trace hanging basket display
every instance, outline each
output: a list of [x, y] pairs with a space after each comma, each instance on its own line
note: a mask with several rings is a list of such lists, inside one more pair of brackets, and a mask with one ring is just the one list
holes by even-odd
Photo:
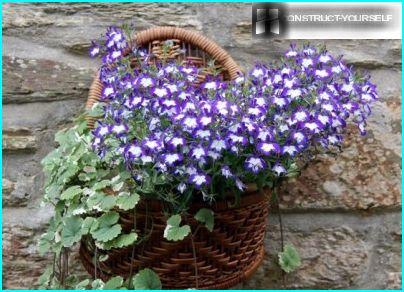
[[[150, 268], [159, 275], [164, 289], [184, 289], [188, 288], [211, 289], [229, 288], [247, 279], [253, 273], [263, 260], [264, 250], [263, 243], [265, 232], [268, 202], [265, 193], [252, 190], [241, 196], [240, 202], [235, 203], [232, 195], [228, 201], [219, 201], [211, 205], [207, 203], [192, 203], [189, 209], [190, 214], [204, 207], [212, 209], [215, 214], [215, 223], [212, 233], [204, 228], [198, 228], [198, 222], [190, 215], [183, 218], [191, 228], [193, 233], [180, 242], [167, 241], [163, 236], [167, 220], [166, 207], [161, 200], [142, 200], [136, 208], [136, 213], [120, 211], [120, 223], [124, 231], [136, 230], [136, 232], [148, 235], [141, 243], [121, 249], [97, 250], [91, 237], [86, 237], [81, 240], [80, 256], [83, 264], [89, 273], [105, 280], [117, 275], [127, 278], [133, 276], [139, 269]], [[209, 60], [215, 60], [215, 68], [220, 75], [222, 80], [227, 81], [237, 78], [240, 69], [226, 51], [204, 36], [187, 30], [171, 27], [155, 27], [136, 34], [134, 41], [137, 47], [146, 49], [152, 56], [151, 62], [167, 58], [189, 63], [200, 68], [206, 68]], [[86, 106], [89, 109], [100, 100], [103, 87], [97, 75], [91, 86]], [[201, 70], [195, 83], [200, 83], [211, 73], [207, 70]], [[169, 52], [163, 52], [163, 43], [168, 40], [172, 42]], [[97, 252], [106, 259], [95, 264], [94, 257]], [[93, 126], [95, 121], [93, 118], [88, 118], [89, 126]], [[136, 59], [132, 65], [136, 67]]]

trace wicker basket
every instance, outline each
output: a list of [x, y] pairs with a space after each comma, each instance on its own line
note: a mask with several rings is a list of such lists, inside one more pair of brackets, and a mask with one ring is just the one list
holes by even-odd
[[[97, 276], [105, 280], [114, 275], [120, 275], [127, 278], [138, 270], [144, 268], [151, 268], [158, 273], [165, 289], [184, 289], [188, 288], [209, 289], [223, 289], [231, 287], [246, 280], [258, 267], [263, 259], [264, 251], [263, 244], [268, 211], [266, 196], [257, 192], [243, 197], [239, 206], [235, 208], [229, 207], [227, 202], [218, 202], [213, 206], [209, 206], [215, 213], [215, 226], [212, 232], [198, 224], [192, 216], [199, 208], [208, 206], [200, 204], [196, 204], [191, 207], [190, 215], [183, 217], [184, 221], [190, 225], [193, 234], [181, 241], [175, 242], [164, 240], [163, 235], [167, 218], [163, 211], [163, 207], [160, 201], [143, 201], [136, 209], [136, 221], [133, 213], [121, 213], [119, 222], [125, 232], [130, 232], [136, 223], [136, 229], [139, 234], [147, 234], [149, 238], [134, 247], [104, 251], [98, 250], [98, 255], [108, 255], [108, 259], [97, 264]], [[86, 238], [82, 242], [80, 250], [80, 257], [86, 269], [90, 274], [94, 275], [94, 264], [93, 257], [95, 253], [94, 244], [90, 238]]]
[[[124, 212], [120, 212], [120, 223], [126, 232], [136, 229], [139, 234], [148, 234], [148, 238], [140, 244], [122, 249], [118, 249], [107, 251], [96, 250], [90, 237], [82, 240], [80, 250], [80, 257], [87, 271], [92, 275], [96, 272], [98, 276], [105, 280], [114, 275], [120, 275], [126, 278], [134, 274], [140, 269], [148, 267], [159, 273], [164, 289], [184, 289], [188, 288], [211, 289], [222, 289], [231, 287], [246, 280], [253, 273], [263, 260], [264, 250], [263, 246], [268, 208], [266, 196], [261, 192], [254, 190], [244, 195], [237, 207], [232, 208], [230, 202], [217, 202], [212, 207], [200, 203], [192, 205], [189, 211], [189, 215], [185, 220], [191, 227], [193, 234], [178, 242], [170, 242], [162, 238], [167, 219], [162, 202], [149, 200], [140, 202], [136, 209], [136, 214]], [[227, 52], [210, 40], [196, 33], [173, 27], [156, 27], [137, 33], [135, 37], [136, 45], [148, 49], [157, 58], [168, 58], [179, 59], [185, 62], [191, 62], [198, 67], [205, 68], [209, 58], [214, 59], [221, 70], [221, 77], [225, 80], [230, 80], [237, 77], [240, 69]], [[191, 216], [202, 207], [207, 207], [213, 209], [215, 213], [215, 226], [213, 232], [201, 227]], [[97, 75], [91, 86], [86, 107], [91, 108], [93, 104], [100, 100], [102, 85]], [[161, 51], [162, 43], [166, 40], [172, 40], [174, 45], [168, 54], [162, 55]], [[94, 269], [94, 253], [108, 255], [107, 260], [97, 263], [97, 270]], [[204, 70], [197, 82], [201, 82], [209, 72]], [[95, 120], [89, 119], [89, 125], [93, 126]], [[177, 52], [181, 48], [185, 54]]]

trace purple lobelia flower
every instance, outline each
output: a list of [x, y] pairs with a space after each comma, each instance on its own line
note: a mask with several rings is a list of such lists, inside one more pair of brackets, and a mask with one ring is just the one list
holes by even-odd
[[251, 157], [245, 160], [245, 167], [252, 172], [256, 174], [257, 173], [264, 169], [266, 166], [266, 164], [264, 160], [258, 157]]
[[[366, 119], [371, 114], [370, 106], [378, 97], [376, 87], [367, 76], [359, 77], [352, 68], [345, 65], [342, 59], [333, 57], [329, 52], [308, 45], [300, 48], [293, 44], [285, 53], [284, 58], [279, 64], [257, 64], [246, 74], [240, 74], [235, 80], [224, 83], [219, 76], [210, 76], [200, 84], [195, 82], [202, 71], [190, 64], [179, 64], [172, 60], [149, 62], [152, 57], [138, 49], [127, 50], [129, 42], [121, 29], [112, 27], [106, 33], [104, 43], [93, 43], [90, 56], [101, 54], [103, 62], [99, 74], [102, 85], [103, 114], [93, 132], [92, 148], [103, 158], [107, 157], [114, 163], [123, 163], [132, 174], [140, 177], [140, 183], [157, 172], [167, 177], [167, 192], [177, 191], [181, 194], [192, 192], [196, 189], [206, 196], [213, 189], [211, 177], [228, 189], [244, 191], [246, 182], [256, 182], [264, 176], [269, 179], [287, 174], [286, 166], [301, 159], [308, 159], [316, 149], [334, 150], [341, 146], [345, 126], [351, 121], [357, 125], [361, 134], [366, 133]], [[128, 66], [137, 59], [139, 64], [135, 66]]]
[[207, 185], [209, 184], [211, 179], [208, 175], [201, 173], [196, 173], [191, 175], [189, 180], [190, 182], [190, 183], [194, 184], [197, 189], [200, 189], [202, 186]]

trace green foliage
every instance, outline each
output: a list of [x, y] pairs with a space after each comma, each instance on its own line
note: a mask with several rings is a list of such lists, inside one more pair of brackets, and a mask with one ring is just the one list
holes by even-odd
[[116, 290], [122, 287], [123, 282], [123, 278], [120, 276], [115, 276], [117, 277], [113, 277], [106, 282], [103, 288], [103, 290]]
[[126, 234], [121, 234], [117, 237], [110, 241], [106, 242], [101, 245], [102, 249], [108, 250], [112, 248], [122, 248], [128, 246], [132, 244], [136, 241], [138, 237], [137, 233], [133, 232], [132, 233]]
[[86, 279], [76, 284], [75, 289], [76, 290], [85, 290], [89, 284], [90, 282], [90, 280], [88, 279]]
[[162, 289], [162, 285], [160, 280], [158, 276], [153, 270], [147, 268], [138, 272], [134, 278], [133, 279], [133, 285], [136, 291], [137, 290], [158, 290]]
[[50, 267], [48, 267], [38, 279], [37, 283], [39, 287], [39, 289], [47, 289], [50, 284], [51, 280], [52, 272], [52, 268]]
[[287, 273], [289, 273], [293, 271], [301, 265], [301, 262], [300, 257], [296, 249], [295, 249], [293, 245], [289, 244], [287, 244], [284, 249], [284, 251], [279, 253], [278, 255], [279, 259], [279, 264], [282, 269], [283, 270]]
[[167, 240], [174, 241], [183, 240], [191, 231], [191, 230], [189, 225], [180, 226], [181, 220], [181, 216], [177, 214], [172, 216], [167, 220], [167, 224], [165, 229], [164, 232], [164, 236]]
[[211, 232], [213, 231], [214, 225], [214, 213], [212, 210], [204, 208], [202, 208], [195, 214], [194, 218], [199, 221], [199, 222], [204, 223], [205, 227]]
[[98, 227], [93, 230], [90, 230], [92, 237], [98, 241], [105, 242], [109, 241], [113, 239], [119, 235], [122, 229], [121, 225], [117, 223], [119, 219], [119, 214], [116, 212], [112, 211], [104, 214], [100, 217], [97, 219], [98, 223]]
[[63, 222], [64, 228], [62, 229], [61, 236], [61, 241], [63, 246], [67, 247], [71, 247], [72, 245], [80, 240], [82, 235], [82, 227], [83, 219], [77, 216], [74, 216], [66, 218]]
[[140, 199], [140, 198], [139, 194], [135, 193], [131, 194], [128, 192], [120, 192], [116, 201], [116, 205], [121, 209], [126, 211], [132, 209], [136, 206]]
[[82, 193], [82, 190], [80, 186], [76, 185], [74, 185], [65, 190], [61, 195], [61, 199], [64, 200], [71, 200], [75, 198], [78, 195]]

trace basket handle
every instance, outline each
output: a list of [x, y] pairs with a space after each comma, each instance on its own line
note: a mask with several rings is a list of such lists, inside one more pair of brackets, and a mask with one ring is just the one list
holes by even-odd
[[149, 43], [155, 40], [177, 39], [195, 46], [209, 54], [215, 60], [220, 63], [223, 68], [227, 70], [232, 80], [238, 77], [241, 70], [237, 64], [227, 52], [213, 41], [198, 33], [180, 28], [167, 26], [162, 26], [160, 27], [155, 27], [144, 30], [137, 33], [135, 35], [136, 44], [141, 46]]
[[[213, 41], [198, 33], [180, 28], [167, 26], [162, 26], [160, 27], [153, 27], [136, 33], [134, 38], [138, 46], [143, 46], [155, 40], [160, 40], [177, 39], [195, 46], [209, 54], [215, 60], [220, 63], [221, 66], [228, 71], [231, 80], [233, 80], [238, 77], [241, 70], [237, 64], [227, 52]], [[88, 98], [86, 104], [86, 108], [90, 109], [95, 103], [99, 101], [103, 87], [97, 72], [93, 82], [90, 87]], [[90, 128], [94, 125], [94, 119], [89, 117], [88, 118], [88, 124]]]

